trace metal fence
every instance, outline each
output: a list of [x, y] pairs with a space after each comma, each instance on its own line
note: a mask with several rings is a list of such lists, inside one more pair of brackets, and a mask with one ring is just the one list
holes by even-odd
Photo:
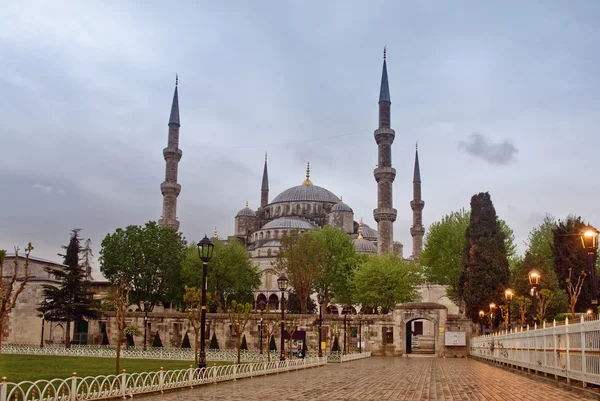
[[563, 325], [559, 325], [555, 322], [550, 326], [546, 326], [523, 329], [472, 338], [470, 344], [470, 355], [482, 359], [537, 371], [565, 378], [569, 382], [573, 380], [581, 381], [584, 387], [589, 383], [600, 385], [600, 320], [585, 321], [583, 315], [578, 323], [569, 323], [568, 318]]
[[85, 401], [105, 399], [118, 397], [123, 398], [137, 394], [156, 392], [179, 388], [192, 388], [199, 385], [284, 372], [320, 366], [327, 364], [327, 358], [309, 358], [281, 361], [264, 362], [211, 367], [204, 369], [192, 368], [176, 370], [136, 373], [129, 374], [124, 371], [118, 375], [78, 377], [75, 373], [71, 378], [65, 379], [41, 380], [30, 382], [10, 383], [4, 378], [0, 385], [0, 401]]

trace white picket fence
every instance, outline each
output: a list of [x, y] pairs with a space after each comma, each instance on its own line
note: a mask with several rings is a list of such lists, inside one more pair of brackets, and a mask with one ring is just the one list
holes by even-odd
[[585, 321], [583, 315], [579, 323], [569, 324], [568, 318], [564, 325], [557, 325], [555, 321], [551, 326], [535, 327], [531, 329], [500, 333], [472, 338], [470, 345], [470, 355], [482, 359], [498, 363], [505, 364], [566, 378], [567, 382], [574, 380], [582, 381], [584, 388], [589, 383], [600, 385], [600, 320]]
[[177, 370], [136, 373], [122, 373], [117, 375], [78, 377], [75, 373], [70, 379], [39, 380], [34, 382], [27, 381], [18, 383], [7, 382], [5, 377], [0, 384], [0, 401], [89, 401], [119, 397], [123, 399], [128, 396], [132, 397], [137, 394], [156, 392], [180, 388], [192, 388], [199, 385], [297, 370], [326, 365], [327, 361], [326, 356], [321, 358], [309, 358], [280, 361], [264, 362], [211, 367], [204, 369], [192, 368]]
[[328, 363], [340, 363], [349, 362], [355, 360], [367, 358], [371, 357], [371, 352], [370, 351], [366, 352], [355, 352], [344, 354], [340, 353], [336, 354], [333, 353], [327, 356]]

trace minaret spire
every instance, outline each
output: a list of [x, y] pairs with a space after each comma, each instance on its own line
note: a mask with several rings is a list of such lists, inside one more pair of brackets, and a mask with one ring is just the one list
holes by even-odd
[[409, 203], [413, 212], [413, 224], [410, 230], [411, 235], [413, 238], [413, 252], [412, 256], [414, 261], [418, 262], [423, 249], [423, 238], [425, 230], [422, 221], [422, 211], [424, 207], [424, 202], [421, 198], [421, 179], [418, 155], [418, 142], [416, 146], [413, 184], [413, 200]]
[[378, 187], [378, 200], [377, 207], [374, 211], [374, 218], [378, 225], [379, 236], [378, 241], [378, 253], [382, 254], [393, 251], [393, 222], [396, 220], [397, 212], [393, 207], [393, 182], [395, 178], [396, 170], [392, 166], [391, 146], [395, 138], [395, 132], [391, 127], [391, 121], [390, 116], [391, 104], [386, 59], [386, 50], [384, 47], [384, 55], [382, 75], [379, 100], [379, 128], [375, 130], [374, 135], [378, 148], [378, 167], [374, 170], [374, 174]]
[[178, 164], [182, 156], [182, 151], [178, 148], [180, 123], [178, 95], [178, 75], [176, 75], [176, 84], [170, 114], [169, 122], [168, 143], [167, 147], [163, 149], [163, 154], [166, 164], [165, 180], [161, 185], [161, 192], [163, 196], [163, 214], [158, 223], [162, 226], [167, 226], [178, 232], [180, 223], [177, 219], [177, 198], [181, 190], [181, 185], [177, 183], [178, 171]]
[[267, 206], [268, 204], [269, 185], [268, 180], [267, 157], [267, 152], [265, 152], [265, 159], [263, 173], [261, 189], [261, 198], [260, 207], [263, 208]]

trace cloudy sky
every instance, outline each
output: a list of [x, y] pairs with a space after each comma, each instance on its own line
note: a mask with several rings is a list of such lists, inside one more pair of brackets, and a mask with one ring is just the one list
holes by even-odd
[[82, 236], [92, 238], [97, 257], [103, 237], [114, 229], [161, 218], [162, 208], [160, 189], [165, 167], [161, 150], [167, 145], [168, 120], [176, 73], [180, 75], [181, 149], [178, 214], [185, 237], [196, 241], [217, 226], [220, 237], [233, 234], [235, 213], [248, 201], [253, 209], [259, 204], [264, 151], [269, 153], [270, 198], [303, 181], [306, 164], [310, 160], [313, 183], [342, 196], [360, 218], [375, 227], [372, 213], [376, 205], [376, 185], [373, 176], [378, 154], [372, 131], [377, 128], [377, 106], [384, 44], [388, 50], [388, 67], [392, 104], [392, 126], [397, 133], [392, 152], [397, 175], [394, 187], [394, 205], [399, 211], [393, 235], [405, 245], [405, 256], [409, 256], [414, 143], [419, 143], [426, 226], [457, 208], [468, 208], [471, 195], [489, 190], [498, 214], [514, 229], [521, 253], [529, 230], [541, 222], [545, 212], [561, 218], [573, 212], [599, 227], [597, 157], [600, 140], [600, 83], [597, 70], [600, 59], [600, 3], [593, 1], [498, 2], [426, 0], [404, 1], [261, 1], [54, 1], [8, 0], [0, 3], [0, 186], [0, 249], [33, 242], [36, 256], [55, 260], [71, 229], [82, 228]]

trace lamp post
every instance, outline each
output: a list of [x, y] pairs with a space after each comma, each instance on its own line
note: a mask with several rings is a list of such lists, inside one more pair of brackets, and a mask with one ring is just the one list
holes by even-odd
[[40, 348], [43, 348], [44, 346], [44, 333], [45, 317], [45, 313], [43, 313], [41, 323], [42, 323], [41, 328], [40, 346]]
[[344, 314], [344, 337], [343, 352], [344, 356], [347, 352], [347, 314]]
[[489, 304], [490, 312], [490, 328], [491, 332], [494, 332], [494, 311], [496, 307], [496, 304], [492, 302], [492, 303]]
[[144, 304], [144, 314], [145, 312], [144, 319], [144, 334], [143, 347], [143, 351], [147, 351], [147, 334], [148, 318], [148, 314], [151, 304], [149, 301], [145, 301]]
[[204, 369], [206, 366], [205, 339], [206, 311], [206, 300], [207, 278], [207, 266], [212, 256], [214, 245], [210, 239], [206, 236], [197, 244], [199, 256], [203, 263], [202, 278], [202, 294], [201, 317], [200, 342], [200, 355], [198, 363], [198, 368]]
[[258, 306], [260, 313], [260, 325], [259, 329], [260, 347], [260, 355], [264, 354], [263, 353], [263, 312], [265, 309], [266, 305], [265, 301], [261, 300], [258, 304]]
[[285, 292], [288, 286], [289, 281], [285, 273], [281, 273], [281, 274], [277, 280], [278, 287], [281, 291], [282, 295], [281, 302], [281, 337], [280, 346], [281, 352], [280, 361], [286, 361], [285, 351], [284, 336], [285, 325], [284, 321], [285, 317]]
[[480, 323], [480, 330], [483, 335], [483, 323], [485, 315], [484, 309], [479, 311]]
[[541, 278], [541, 276], [540, 272], [535, 269], [533, 269], [529, 272], [529, 276], [528, 274], [530, 284], [532, 287], [531, 294], [533, 298], [533, 317], [534, 323], [535, 323], [537, 311], [537, 289], [539, 286]]
[[358, 314], [359, 322], [359, 333], [358, 331], [359, 339], [359, 353], [362, 353], [362, 317], [361, 313]]
[[320, 291], [317, 295], [317, 299], [319, 304], [319, 324], [318, 331], [319, 329], [318, 338], [319, 343], [318, 346], [318, 356], [322, 358], [322, 311], [323, 305], [325, 302], [325, 295], [321, 292]]
[[511, 302], [514, 294], [511, 289], [507, 289], [505, 292], [505, 298], [507, 302], [508, 318], [507, 330], [510, 332], [511, 326], [511, 315], [510, 317], [511, 309]]
[[580, 232], [583, 247], [588, 251], [588, 269], [590, 270], [591, 278], [590, 276], [591, 282], [592, 312], [594, 318], [598, 315], [598, 303], [597, 288], [596, 275], [595, 262], [598, 245], [598, 236], [600, 233], [597, 229], [590, 225], [588, 225]]

